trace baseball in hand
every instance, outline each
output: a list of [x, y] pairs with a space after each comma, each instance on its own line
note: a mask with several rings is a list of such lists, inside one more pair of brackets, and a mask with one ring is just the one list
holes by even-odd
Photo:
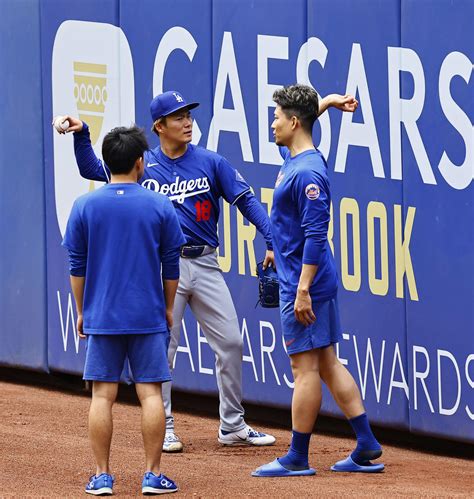
[[63, 123], [64, 118], [63, 116], [59, 116], [54, 119], [54, 120], [53, 124], [57, 131], [60, 132], [64, 132], [69, 128], [70, 124], [68, 120], [66, 119]]

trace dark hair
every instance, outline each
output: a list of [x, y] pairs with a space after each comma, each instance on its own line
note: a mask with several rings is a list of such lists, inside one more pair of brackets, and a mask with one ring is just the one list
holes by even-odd
[[149, 147], [143, 129], [139, 128], [135, 125], [129, 128], [125, 127], [118, 127], [113, 129], [104, 137], [102, 147], [102, 154], [104, 161], [109, 168], [112, 174], [126, 174], [131, 172], [135, 163]]
[[282, 110], [288, 118], [295, 116], [299, 119], [303, 128], [307, 131], [311, 133], [314, 122], [317, 118], [319, 109], [318, 94], [313, 88], [306, 85], [298, 84], [294, 84], [282, 88], [275, 91], [273, 95], [273, 101], [280, 106]]

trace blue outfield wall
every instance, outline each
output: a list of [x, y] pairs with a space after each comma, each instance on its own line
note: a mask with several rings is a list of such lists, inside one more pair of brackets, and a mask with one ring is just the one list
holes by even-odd
[[[344, 332], [337, 354], [358, 381], [370, 419], [382, 425], [474, 443], [474, 185], [473, 82], [474, 40], [471, 27], [474, 5], [470, 0], [360, 0], [164, 0], [160, 2], [123, 0], [62, 2], [51, 0], [39, 3], [31, 1], [14, 10], [12, 1], [0, 23], [1, 28], [28, 14], [30, 44], [15, 43], [15, 33], [6, 31], [9, 43], [0, 45], [1, 67], [12, 67], [0, 83], [6, 121], [19, 124], [6, 130], [0, 141], [2, 186], [1, 211], [1, 363], [80, 374], [84, 360], [84, 345], [77, 337], [66, 255], [60, 244], [71, 205], [77, 196], [101, 185], [80, 179], [75, 165], [71, 136], [61, 137], [51, 131], [51, 117], [56, 114], [76, 114], [89, 123], [97, 154], [104, 134], [114, 126], [136, 122], [150, 130], [149, 104], [154, 94], [175, 88], [202, 105], [195, 110], [194, 141], [227, 157], [252, 186], [257, 197], [270, 211], [273, 188], [281, 160], [269, 132], [273, 113], [271, 95], [276, 87], [297, 81], [313, 85], [323, 95], [334, 92], [356, 94], [361, 106], [354, 115], [331, 110], [321, 117], [314, 130], [315, 142], [328, 159], [333, 193], [332, 219], [329, 235], [340, 274], [340, 301]], [[278, 311], [258, 309], [254, 265], [264, 254], [263, 238], [233, 209], [224, 203], [220, 223], [220, 263], [235, 301], [244, 341], [244, 400], [269, 406], [290, 407], [293, 379], [281, 335]], [[217, 393], [213, 355], [191, 313], [185, 316], [175, 371], [175, 387], [193, 392]], [[8, 166], [23, 148], [33, 151], [20, 182], [12, 180]], [[33, 124], [26, 137], [20, 131], [17, 109], [25, 109]], [[326, 391], [322, 412], [342, 416]], [[31, 60], [25, 71], [12, 60]], [[156, 138], [148, 131], [150, 143], [156, 145]]]
[[0, 315], [0, 364], [44, 371], [48, 371], [46, 324], [46, 273], [45, 200], [43, 154], [42, 91], [39, 3], [33, 0], [24, 2], [1, 1], [0, 30], [0, 66], [2, 75], [0, 79], [0, 106], [3, 124], [0, 140]]

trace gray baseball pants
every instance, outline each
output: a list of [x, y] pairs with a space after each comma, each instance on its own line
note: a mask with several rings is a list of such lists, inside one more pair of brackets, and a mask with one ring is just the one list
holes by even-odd
[[[230, 293], [218, 264], [216, 251], [213, 253], [195, 258], [180, 258], [180, 278], [173, 313], [173, 323], [168, 354], [169, 367], [172, 371], [174, 358], [178, 347], [181, 325], [186, 306], [189, 305], [216, 357], [216, 374], [220, 403], [219, 408], [221, 429], [225, 431], [238, 431], [245, 427], [244, 412], [242, 405], [242, 341], [236, 312]], [[174, 431], [174, 420], [171, 410], [171, 382], [162, 383], [162, 389], [166, 418], [166, 431]]]

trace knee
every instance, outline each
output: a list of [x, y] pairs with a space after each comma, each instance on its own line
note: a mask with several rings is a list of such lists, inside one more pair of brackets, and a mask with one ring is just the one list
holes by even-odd
[[338, 357], [334, 357], [327, 360], [322, 360], [320, 363], [320, 374], [322, 379], [324, 380], [332, 376], [343, 366], [337, 358]]
[[230, 339], [228, 344], [228, 348], [241, 354], [243, 350], [243, 343], [242, 338], [239, 336]]
[[116, 399], [118, 387], [113, 383], [100, 383], [94, 382], [93, 386], [92, 395], [92, 403], [98, 403], [104, 405], [112, 406]]
[[302, 364], [296, 361], [292, 357], [291, 361], [291, 365], [293, 376], [295, 381], [299, 381], [303, 380], [308, 377], [320, 376], [320, 365], [316, 362], [306, 363]]
[[155, 404], [162, 405], [162, 383], [136, 383], [136, 389], [137, 395], [142, 406], [150, 403]]
[[234, 326], [226, 338], [225, 345], [225, 350], [233, 352], [233, 355], [241, 355], [243, 350], [243, 341], [237, 324], [235, 328]]

